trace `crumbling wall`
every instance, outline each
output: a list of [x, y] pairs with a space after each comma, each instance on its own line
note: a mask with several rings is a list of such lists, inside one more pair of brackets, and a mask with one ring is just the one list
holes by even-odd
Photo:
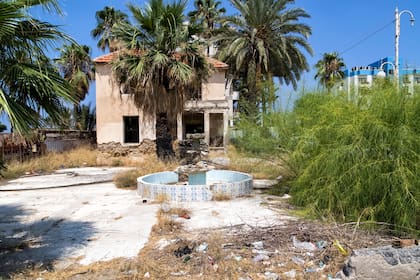
[[102, 144], [98, 144], [97, 151], [98, 149], [98, 156], [97, 160], [98, 164], [108, 164], [114, 160], [117, 160], [121, 158], [127, 158], [135, 161], [145, 155], [152, 155], [156, 154], [156, 144], [154, 140], [144, 139], [140, 144], [136, 145], [131, 144], [129, 145], [123, 145], [118, 142], [111, 142]]

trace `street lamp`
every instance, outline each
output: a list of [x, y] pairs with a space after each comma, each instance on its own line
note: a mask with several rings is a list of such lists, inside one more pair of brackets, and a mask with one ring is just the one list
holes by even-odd
[[415, 21], [415, 20], [414, 16], [412, 12], [408, 10], [404, 10], [400, 12], [398, 11], [398, 7], [396, 7], [395, 14], [395, 66], [395, 76], [398, 87], [399, 81], [399, 47], [400, 27], [400, 19], [402, 14], [406, 13], [410, 15], [410, 20], [411, 26], [413, 26]]
[[[389, 62], [384, 62], [380, 65], [379, 69], [380, 69], [376, 76], [380, 78], [385, 78], [386, 76], [386, 74], [383, 67], [384, 67], [384, 65], [388, 64], [392, 66], [394, 70], [394, 74], [396, 71], [395, 72], [396, 68], [396, 67], [393, 63]], [[394, 77], [395, 79], [395, 74]]]

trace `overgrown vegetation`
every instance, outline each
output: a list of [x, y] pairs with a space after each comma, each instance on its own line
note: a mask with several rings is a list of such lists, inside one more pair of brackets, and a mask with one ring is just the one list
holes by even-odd
[[243, 121], [239, 127], [243, 134], [235, 142], [239, 149], [254, 154], [276, 156], [287, 160], [289, 168], [294, 173], [290, 191], [295, 204], [306, 207], [315, 213], [325, 216], [331, 216], [340, 221], [372, 221], [389, 223], [398, 229], [420, 229], [420, 180], [418, 176], [420, 169], [420, 94], [408, 95], [386, 84], [381, 84], [367, 90], [351, 101], [347, 96], [318, 93], [307, 94], [297, 101], [292, 113], [278, 113], [268, 116], [264, 126]]

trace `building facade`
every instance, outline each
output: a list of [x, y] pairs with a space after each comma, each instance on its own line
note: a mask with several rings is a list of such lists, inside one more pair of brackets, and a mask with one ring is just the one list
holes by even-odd
[[[349, 94], [357, 94], [360, 88], [373, 86], [372, 85], [375, 79], [379, 78], [377, 73], [383, 71], [388, 78], [393, 79], [395, 70], [394, 66], [396, 60], [392, 57], [386, 57], [376, 61], [366, 66], [358, 66], [345, 70], [345, 77], [340, 86], [340, 90], [345, 90]], [[415, 85], [420, 85], [420, 69], [402, 67], [402, 59], [400, 59], [399, 83], [401, 87], [407, 88], [408, 92], [413, 93]]]
[[160, 114], [153, 116], [147, 116], [135, 105], [131, 95], [122, 93], [118, 84], [113, 77], [111, 63], [117, 54], [112, 53], [98, 57], [94, 60], [96, 69], [96, 97], [97, 141], [99, 145], [113, 142], [125, 145], [133, 145], [140, 144], [146, 140], [156, 141], [159, 136], [159, 130], [163, 127], [169, 130], [171, 135], [178, 140], [183, 140], [191, 134], [202, 134], [205, 141], [210, 147], [224, 147], [227, 142], [228, 127], [233, 124], [233, 105], [234, 97], [231, 88], [231, 82], [227, 77], [228, 65], [213, 58], [207, 58], [213, 69], [211, 76], [205, 81], [203, 81], [200, 93], [188, 94], [195, 97], [186, 101], [183, 113], [178, 115], [176, 124], [165, 123], [165, 117]]

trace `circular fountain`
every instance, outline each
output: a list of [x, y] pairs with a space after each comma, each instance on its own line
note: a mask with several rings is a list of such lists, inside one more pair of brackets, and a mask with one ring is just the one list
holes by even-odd
[[187, 176], [179, 176], [178, 172], [171, 172], [171, 171], [155, 173], [143, 176], [137, 179], [138, 189], [138, 194], [146, 199], [155, 200], [186, 201], [209, 201], [222, 196], [231, 198], [249, 195], [252, 190], [252, 176], [241, 172], [225, 170], [198, 170], [200, 171], [189, 172]]

